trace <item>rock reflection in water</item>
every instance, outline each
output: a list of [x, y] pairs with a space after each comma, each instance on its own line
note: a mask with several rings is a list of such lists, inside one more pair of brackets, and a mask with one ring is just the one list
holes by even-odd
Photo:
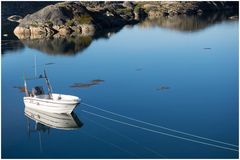
[[24, 39], [20, 41], [22, 41], [24, 45], [28, 46], [30, 48], [36, 49], [48, 54], [53, 55], [73, 55], [77, 53], [78, 52], [83, 50], [89, 46], [93, 38], [89, 37], [70, 36], [68, 37], [57, 37], [53, 36], [55, 37], [44, 38], [36, 39]]
[[8, 51], [14, 51], [19, 50], [24, 48], [24, 46], [20, 40], [2, 40], [1, 43], [1, 50], [2, 54], [4, 54]]
[[92, 86], [97, 85], [103, 82], [104, 82], [104, 80], [96, 79], [89, 82], [85, 83], [75, 83], [71, 85], [70, 86], [70, 87], [75, 88], [88, 88]]
[[39, 38], [33, 37], [29, 39], [20, 39], [21, 42], [25, 45], [30, 48], [36, 49], [42, 52], [46, 53], [50, 55], [65, 55], [67, 56], [74, 55], [81, 52], [89, 46], [93, 40], [101, 38], [108, 39], [113, 35], [122, 29], [119, 26], [118, 28], [114, 28], [109, 30], [105, 30], [102, 32], [97, 34], [92, 37], [90, 36], [85, 36], [71, 35], [64, 37], [57, 34], [50, 37], [45, 38], [37, 37]]
[[204, 15], [187, 16], [185, 15], [160, 17], [156, 19], [146, 19], [142, 22], [138, 24], [139, 26], [143, 28], [154, 27], [166, 28], [184, 32], [191, 32], [198, 31], [202, 29], [204, 29], [210, 26], [223, 21], [234, 21], [228, 18], [232, 16], [232, 13], [228, 12], [220, 12], [212, 14]]
[[[74, 55], [81, 52], [85, 49], [90, 46], [92, 41], [101, 38], [108, 39], [114, 34], [120, 31], [123, 26], [122, 27], [114, 28], [103, 31], [92, 36], [79, 36], [75, 34], [66, 36], [54, 35], [50, 37], [45, 38], [41, 37], [31, 37], [30, 39], [26, 39], [19, 37], [17, 38], [21, 39], [19, 44], [19, 48], [23, 48], [24, 44], [25, 45], [30, 48], [36, 49], [42, 52], [52, 55]], [[185, 15], [171, 16], [164, 16], [154, 19], [150, 19], [148, 18], [137, 24], [140, 27], [146, 28], [151, 27], [167, 28], [183, 32], [193, 32], [201, 30], [206, 28], [210, 26], [223, 21], [228, 22], [234, 21], [239, 19], [235, 19], [229, 18], [235, 16], [234, 13], [228, 12], [218, 12], [216, 13], [210, 13], [206, 15], [201, 15], [189, 16]], [[133, 27], [133, 25], [125, 26], [126, 27]], [[2, 47], [4, 52], [7, 48]], [[11, 49], [11, 45], [9, 49]], [[18, 47], [14, 48], [17, 49]]]

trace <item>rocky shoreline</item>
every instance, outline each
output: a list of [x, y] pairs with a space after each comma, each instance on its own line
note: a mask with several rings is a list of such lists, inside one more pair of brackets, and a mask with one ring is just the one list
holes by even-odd
[[193, 15], [200, 15], [216, 11], [225, 10], [237, 12], [236, 13], [235, 17], [238, 18], [238, 2], [175, 2], [169, 2], [165, 1], [161, 2], [131, 2], [127, 1], [123, 2], [89, 2], [85, 1], [79, 2], [62, 2], [47, 6], [32, 14], [27, 14], [23, 19], [18, 19], [19, 25], [14, 30], [14, 34], [20, 39], [36, 39], [54, 36], [55, 37], [63, 37], [71, 35], [84, 36], [92, 36], [101, 31], [130, 24], [135, 24], [141, 22], [144, 18], [153, 19], [161, 17], [170, 17], [178, 15], [184, 15], [188, 16]]

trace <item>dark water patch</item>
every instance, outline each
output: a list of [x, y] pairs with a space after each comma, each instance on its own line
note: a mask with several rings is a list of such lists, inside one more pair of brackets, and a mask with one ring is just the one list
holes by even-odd
[[98, 79], [94, 79], [96, 80], [91, 80], [91, 81], [84, 83], [79, 82], [81, 83], [74, 83], [71, 85], [69, 86], [72, 88], [90, 88], [92, 86], [97, 85], [104, 82], [104, 80]]
[[50, 63], [45, 63], [45, 65], [51, 65], [56, 64], [52, 62], [48, 62]]
[[142, 68], [137, 68], [136, 71], [142, 71], [144, 69]]
[[96, 83], [96, 84], [104, 82], [104, 80], [99, 79], [95, 79], [90, 82], [95, 83]]
[[75, 83], [72, 85], [70, 85], [70, 87], [75, 88], [88, 88], [94, 85], [97, 85], [94, 83]]
[[206, 50], [211, 50], [213, 48], [208, 47], [206, 47], [202, 49]]
[[161, 85], [157, 88], [155, 89], [158, 91], [163, 91], [171, 89], [170, 88], [170, 87], [165, 85]]

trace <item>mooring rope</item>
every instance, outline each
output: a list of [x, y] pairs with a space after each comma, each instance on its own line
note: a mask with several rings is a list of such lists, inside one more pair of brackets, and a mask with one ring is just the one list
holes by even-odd
[[85, 135], [91, 137], [104, 143], [114, 147], [117, 149], [126, 153], [134, 156], [135, 157], [140, 157], [134, 153], [130, 152], [130, 151], [123, 148], [118, 145], [111, 142], [107, 141], [102, 138], [92, 135], [89, 135], [89, 133], [82, 131], [81, 132]]
[[193, 134], [188, 133], [181, 131], [180, 131], [166, 127], [154, 124], [140, 120], [139, 120], [129, 117], [116, 113], [102, 109], [98, 107], [88, 104], [84, 103], [80, 103], [86, 106], [94, 108], [102, 111], [108, 113], [121, 117], [134, 121], [149, 125], [155, 127], [163, 129], [174, 132], [197, 138], [206, 140], [218, 143], [227, 145], [235, 147], [239, 147], [237, 145], [221, 141], [208, 138], [200, 136]]
[[98, 126], [103, 128], [111, 132], [116, 134], [121, 137], [127, 139], [132, 142], [139, 145], [147, 151], [148, 151], [155, 154], [156, 155], [162, 158], [163, 158], [167, 157], [162, 155], [163, 154], [160, 154], [156, 151], [146, 146], [141, 145], [139, 142], [121, 133], [116, 130], [114, 130], [98, 123], [85, 117], [83, 118], [93, 123]]
[[210, 146], [223, 149], [228, 150], [239, 152], [238, 151], [237, 149], [233, 149], [228, 147], [221, 146], [209, 143], [200, 141], [187, 138], [174, 135], [158, 131], [143, 127], [132, 124], [125, 122], [120, 121], [115, 119], [110, 118], [94, 113], [84, 110], [81, 110], [84, 112], [101, 118], [109, 120], [115, 122], [119, 123], [133, 127], [137, 128], [151, 132], [161, 134], [167, 136], [176, 138], [184, 140], [193, 142], [201, 144]]

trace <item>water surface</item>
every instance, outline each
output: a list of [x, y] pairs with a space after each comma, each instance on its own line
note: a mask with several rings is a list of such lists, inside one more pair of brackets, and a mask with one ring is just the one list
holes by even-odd
[[[74, 37], [61, 39], [57, 38], [36, 40], [27, 40], [20, 42], [23, 46], [19, 49], [13, 45], [2, 54], [2, 158], [9, 158], [238, 158], [238, 152], [197, 143], [152, 132], [131, 126], [132, 125], [171, 134], [172, 132], [137, 122], [92, 108], [82, 104], [74, 110], [80, 128], [72, 130], [63, 130], [51, 128], [31, 120], [24, 114], [23, 93], [19, 91], [23, 85], [23, 74], [34, 76], [34, 56], [37, 56], [37, 72], [42, 73], [45, 64], [54, 92], [75, 95], [82, 98], [83, 103], [90, 104], [99, 108], [140, 120], [201, 136], [233, 144], [238, 145], [238, 25], [238, 21], [226, 20], [226, 17], [213, 16], [207, 18], [185, 17], [170, 19], [149, 20], [134, 26], [126, 26], [121, 29], [116, 29], [95, 37]], [[236, 147], [219, 144], [223, 146], [232, 148]], [[32, 87], [35, 83], [29, 82]], [[174, 135], [181, 136], [183, 135], [174, 133]], [[193, 138], [185, 135], [184, 138]]]

